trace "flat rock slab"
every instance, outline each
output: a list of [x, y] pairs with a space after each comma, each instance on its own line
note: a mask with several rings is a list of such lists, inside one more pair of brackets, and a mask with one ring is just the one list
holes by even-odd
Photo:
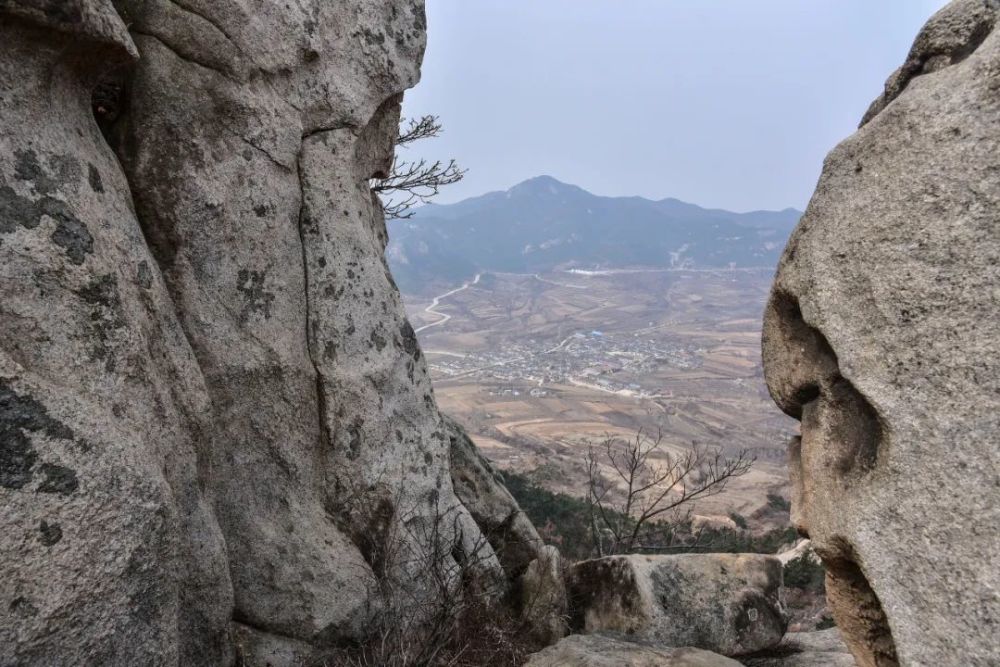
[[692, 646], [732, 656], [764, 650], [779, 644], [788, 625], [778, 595], [782, 582], [782, 565], [775, 557], [755, 554], [687, 554], [664, 556], [614, 556], [577, 563], [569, 573], [571, 629], [578, 632], [615, 632], [667, 646]]
[[741, 659], [746, 667], [856, 667], [856, 663], [836, 627], [820, 631], [796, 633], [788, 633], [778, 647], [762, 654]]
[[732, 659], [704, 650], [693, 648], [668, 648], [606, 635], [572, 635], [530, 657], [525, 667], [740, 667], [740, 663]]

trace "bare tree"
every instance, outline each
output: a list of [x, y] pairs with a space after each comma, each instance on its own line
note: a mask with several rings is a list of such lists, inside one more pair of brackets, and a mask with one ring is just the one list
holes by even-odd
[[453, 158], [447, 162], [422, 159], [414, 161], [400, 159], [398, 148], [407, 148], [415, 141], [440, 136], [442, 126], [437, 116], [427, 115], [417, 119], [409, 119], [405, 125], [401, 123], [396, 143], [397, 151], [389, 174], [386, 178], [373, 180], [371, 187], [379, 195], [387, 220], [410, 218], [413, 214], [412, 207], [418, 203], [425, 203], [438, 194], [441, 187], [458, 182], [464, 177], [466, 170], [461, 169]]
[[642, 544], [642, 538], [652, 524], [670, 520], [676, 522], [693, 501], [710, 497], [722, 492], [730, 480], [748, 473], [755, 459], [747, 450], [742, 450], [733, 458], [726, 458], [721, 453], [696, 445], [680, 455], [661, 450], [663, 435], [660, 430], [652, 438], [640, 430], [630, 441], [608, 435], [598, 447], [590, 447], [587, 454], [589, 523], [595, 550], [598, 556], [659, 549], [662, 545]]

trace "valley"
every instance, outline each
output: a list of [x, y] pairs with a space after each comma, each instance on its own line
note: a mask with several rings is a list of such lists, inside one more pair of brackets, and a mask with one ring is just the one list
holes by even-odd
[[433, 297], [406, 296], [407, 309], [429, 362], [439, 406], [463, 424], [488, 458], [499, 468], [522, 473], [549, 490], [580, 496], [586, 492], [586, 449], [609, 436], [631, 438], [638, 432], [663, 434], [663, 451], [676, 453], [694, 447], [719, 450], [729, 457], [746, 448], [757, 459], [749, 475], [733, 480], [723, 494], [700, 501], [694, 511], [706, 515], [740, 514], [767, 525], [767, 494], [786, 492], [785, 446], [797, 425], [774, 407], [761, 378], [760, 319], [772, 277], [770, 269], [637, 269], [570, 270], [525, 274], [484, 271]]

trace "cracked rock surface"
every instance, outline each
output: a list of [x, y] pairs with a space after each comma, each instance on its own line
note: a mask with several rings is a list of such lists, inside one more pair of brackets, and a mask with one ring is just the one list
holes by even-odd
[[[316, 650], [362, 639], [380, 608], [380, 583], [390, 579], [413, 596], [427, 591], [434, 567], [449, 572], [472, 559], [483, 576], [514, 578], [538, 555], [537, 535], [500, 485], [457, 497], [451, 467], [454, 429], [437, 411], [426, 364], [384, 260], [386, 225], [368, 182], [390, 167], [402, 92], [416, 83], [426, 36], [422, 1], [228, 0], [1, 0], [0, 119], [0, 522], [2, 549], [0, 664], [146, 665], [297, 664]], [[498, 510], [516, 522], [497, 534]]]
[[777, 646], [785, 632], [787, 621], [779, 596], [782, 579], [781, 563], [775, 557], [756, 554], [710, 554], [611, 556], [579, 562], [570, 568], [567, 585], [570, 604], [570, 629], [575, 632], [595, 633], [615, 632], [668, 647], [694, 647], [733, 657]]

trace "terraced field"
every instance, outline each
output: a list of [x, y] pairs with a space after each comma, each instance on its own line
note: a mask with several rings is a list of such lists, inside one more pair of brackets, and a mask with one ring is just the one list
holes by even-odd
[[636, 270], [535, 275], [487, 274], [440, 299], [407, 297], [407, 306], [430, 363], [439, 405], [465, 425], [489, 458], [502, 468], [528, 473], [549, 489], [579, 495], [585, 493], [585, 452], [608, 435], [630, 438], [638, 431], [664, 433], [664, 451], [679, 452], [692, 447], [718, 449], [729, 456], [747, 448], [758, 458], [750, 474], [733, 482], [723, 495], [705, 500], [696, 510], [699, 514], [724, 514], [734, 511], [749, 517], [765, 506], [767, 492], [784, 492], [787, 482], [783, 453], [796, 425], [773, 406], [762, 380], [760, 352], [760, 318], [772, 276], [767, 270]]

